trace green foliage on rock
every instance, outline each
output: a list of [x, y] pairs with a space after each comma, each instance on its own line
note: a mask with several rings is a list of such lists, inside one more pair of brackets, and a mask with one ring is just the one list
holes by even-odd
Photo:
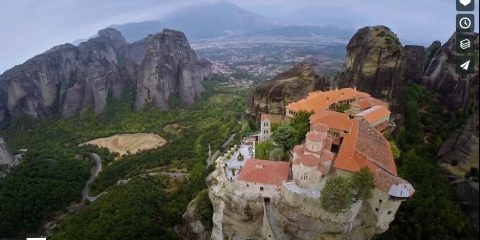
[[356, 192], [355, 197], [358, 199], [362, 199], [366, 200], [371, 198], [372, 196], [372, 191], [374, 187], [374, 176], [373, 174], [368, 167], [364, 167], [359, 170], [359, 171], [352, 174], [350, 181]]
[[212, 229], [213, 225], [212, 219], [213, 215], [213, 206], [210, 199], [208, 195], [208, 189], [204, 189], [198, 193], [195, 203], [195, 214], [196, 218], [200, 220], [205, 228], [206, 231], [210, 231]]
[[322, 190], [320, 198], [322, 208], [324, 208], [327, 212], [336, 213], [341, 212], [349, 208], [353, 202], [354, 198], [354, 189], [349, 179], [345, 177], [341, 176], [335, 176], [327, 180], [325, 186]]
[[396, 160], [400, 157], [401, 151], [398, 147], [394, 140], [390, 140], [389, 142], [391, 147], [392, 153], [395, 160]]

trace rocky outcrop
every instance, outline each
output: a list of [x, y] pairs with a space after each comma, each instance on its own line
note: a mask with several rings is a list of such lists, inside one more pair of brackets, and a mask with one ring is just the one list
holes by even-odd
[[394, 113], [402, 113], [403, 91], [405, 80], [405, 53], [402, 46], [397, 37], [390, 29], [384, 26], [376, 26], [374, 27], [366, 27], [358, 30], [347, 45], [347, 54], [343, 69], [337, 78], [337, 85], [340, 87], [352, 87], [356, 86], [358, 90], [369, 93], [374, 97], [389, 102]]
[[247, 113], [256, 116], [260, 113], [283, 114], [285, 113], [285, 106], [292, 102], [297, 101], [305, 97], [310, 92], [318, 90], [328, 90], [331, 86], [328, 80], [318, 69], [319, 64], [318, 59], [311, 57], [306, 57], [302, 63], [300, 63], [289, 70], [278, 75], [272, 79], [264, 83], [256, 88], [247, 101]]
[[0, 138], [0, 177], [3, 177], [7, 172], [14, 164], [14, 158], [9, 149], [7, 145], [4, 141], [3, 138]]
[[[374, 235], [386, 231], [378, 228], [375, 214], [369, 204], [360, 200], [352, 205], [356, 205], [346, 213], [332, 214], [326, 212], [321, 208], [319, 199], [313, 199], [296, 195], [295, 199], [287, 198], [283, 189], [280, 197], [266, 200], [257, 192], [243, 190], [223, 176], [219, 165], [207, 178], [207, 183], [209, 190], [209, 195], [214, 209], [213, 218], [213, 226], [211, 239], [329, 239], [347, 239], [356, 240], [371, 239]], [[357, 212], [353, 217], [338, 217], [338, 215], [349, 215], [350, 211]]]
[[417, 83], [421, 83], [423, 78], [425, 62], [427, 58], [427, 51], [424, 46], [409, 45], [404, 46], [405, 54], [405, 77], [406, 81], [409, 81]]
[[186, 240], [194, 239], [199, 240], [205, 240], [210, 239], [211, 233], [198, 218], [195, 213], [196, 211], [196, 203], [198, 196], [194, 199], [188, 204], [186, 212], [182, 216], [182, 220], [181, 224], [177, 225], [175, 229], [179, 236]]
[[166, 29], [162, 33], [153, 34], [142, 40], [131, 44], [127, 43], [119, 31], [111, 28], [98, 31], [98, 36], [76, 46], [69, 44], [57, 46], [42, 54], [36, 56], [26, 62], [11, 69], [0, 75], [0, 124], [4, 125], [12, 118], [23, 115], [35, 118], [42, 118], [58, 114], [63, 117], [73, 117], [90, 108], [99, 114], [105, 109], [108, 98], [120, 98], [125, 89], [131, 86], [136, 89], [136, 109], [140, 109], [146, 104], [150, 102], [163, 109], [168, 109], [168, 99], [174, 95], [178, 95], [183, 104], [191, 104], [198, 99], [203, 91], [201, 83], [204, 77], [210, 75], [210, 63], [205, 60], [199, 59], [190, 46], [184, 34], [180, 32]]
[[200, 98], [201, 94], [204, 90], [200, 80], [207, 76], [209, 72], [205, 67], [209, 65], [204, 61], [199, 61], [197, 56], [193, 50], [189, 45], [184, 34], [180, 32], [166, 29], [162, 34], [150, 35], [146, 40], [146, 48], [145, 57], [142, 64], [139, 68], [139, 74], [137, 82], [137, 95], [135, 105], [136, 109], [142, 109], [147, 103], [152, 103], [156, 106], [162, 109], [168, 109], [169, 105], [169, 99], [174, 95], [178, 95], [183, 103], [188, 105], [193, 104], [196, 99]]
[[472, 55], [477, 56], [475, 63], [475, 73], [463, 76], [456, 73], [456, 58], [457, 54], [455, 50], [455, 34], [436, 52], [432, 59], [427, 65], [425, 69], [425, 74], [423, 80], [423, 84], [432, 92], [436, 93], [440, 98], [440, 103], [448, 110], [456, 112], [468, 112], [472, 114], [475, 101], [478, 101], [478, 81], [479, 77], [478, 72], [478, 56], [479, 42], [478, 33], [474, 33], [474, 43], [475, 53]]

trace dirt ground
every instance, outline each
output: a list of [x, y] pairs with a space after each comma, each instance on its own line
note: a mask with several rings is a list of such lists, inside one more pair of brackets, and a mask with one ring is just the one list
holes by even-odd
[[126, 153], [134, 154], [141, 150], [145, 150], [152, 149], [164, 146], [167, 142], [164, 138], [156, 134], [148, 133], [136, 133], [134, 134], [122, 134], [114, 135], [109, 137], [96, 139], [80, 144], [81, 145], [87, 144], [91, 145], [95, 145], [101, 147], [105, 147], [109, 149], [109, 151], [118, 153], [122, 156], [128, 154]]

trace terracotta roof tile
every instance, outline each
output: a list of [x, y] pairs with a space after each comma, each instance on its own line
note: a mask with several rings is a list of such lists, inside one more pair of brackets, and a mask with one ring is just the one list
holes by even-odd
[[397, 175], [396, 166], [393, 157], [390, 144], [380, 132], [365, 123], [360, 123], [358, 136], [358, 140], [356, 145], [355, 150], [365, 156], [368, 160], [373, 162], [381, 168], [386, 171], [392, 174]]
[[259, 183], [273, 185], [281, 185], [282, 181], [287, 180], [289, 175], [290, 169], [290, 165], [288, 162], [276, 161], [263, 160], [253, 159], [248, 159], [245, 163], [240, 172], [238, 179], [242, 181]]
[[380, 169], [374, 172], [374, 182], [376, 186], [385, 192], [392, 196], [397, 197], [411, 197], [415, 191], [412, 185], [407, 181], [401, 178], [388, 173]]
[[396, 167], [389, 143], [380, 132], [369, 126], [368, 124], [359, 122], [358, 120], [354, 120], [352, 130], [350, 133], [345, 135], [334, 163], [335, 168], [342, 169], [347, 171], [354, 172], [365, 166], [369, 167], [373, 171], [381, 168], [382, 169], [394, 175], [397, 175]]
[[269, 114], [261, 114], [261, 120], [263, 121], [267, 121], [265, 120], [271, 121]]
[[384, 121], [386, 122], [383, 122], [379, 124], [376, 127], [375, 125], [375, 129], [381, 132], [382, 132], [390, 126], [390, 123], [388, 121]]
[[388, 119], [391, 113], [386, 106], [375, 106], [356, 114], [355, 116], [364, 118], [368, 123], [372, 124], [382, 119], [386, 118]]
[[323, 142], [327, 137], [327, 133], [325, 132], [311, 131], [307, 133], [305, 138], [309, 141], [319, 142]]
[[341, 131], [350, 132], [350, 130], [352, 126], [352, 122], [349, 118], [347, 114], [328, 110], [322, 110], [310, 116], [310, 123], [311, 125], [315, 125], [321, 123], [327, 125], [329, 128]]
[[350, 88], [344, 88], [339, 90], [329, 91], [324, 91], [326, 92], [320, 91], [312, 92], [305, 98], [299, 101], [288, 104], [286, 108], [290, 110], [297, 111], [303, 111], [301, 110], [308, 111], [317, 112], [321, 110], [324, 110], [329, 108], [331, 104], [344, 100], [353, 99], [360, 94], [356, 89]]
[[320, 132], [327, 132], [329, 128], [328, 125], [320, 123], [318, 123], [313, 125], [312, 124], [311, 130], [317, 131]]

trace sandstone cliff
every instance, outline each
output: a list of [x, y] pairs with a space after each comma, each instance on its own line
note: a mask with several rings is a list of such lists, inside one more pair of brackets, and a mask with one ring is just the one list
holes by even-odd
[[478, 97], [478, 70], [479, 72], [478, 63], [478, 54], [479, 44], [478, 33], [475, 33], [474, 37], [475, 41], [474, 45], [475, 51], [474, 56], [476, 56], [475, 67], [475, 73], [473, 74], [462, 76], [456, 73], [455, 69], [456, 67], [455, 34], [435, 53], [430, 62], [426, 65], [423, 83], [431, 92], [437, 93], [440, 98], [440, 102], [446, 107], [446, 110], [457, 111], [472, 112], [475, 102]]
[[[185, 213], [182, 216], [182, 220], [181, 224], [177, 225], [175, 228], [179, 236], [186, 240], [194, 239], [199, 240], [206, 240], [211, 238], [211, 230], [207, 229], [207, 226], [205, 226], [196, 214], [198, 201], [199, 196], [198, 196], [190, 202]], [[205, 191], [207, 190], [202, 190]]]
[[403, 98], [403, 90], [405, 82], [405, 53], [402, 46], [397, 37], [390, 29], [384, 26], [376, 26], [372, 27], [366, 27], [358, 30], [347, 45], [347, 54], [342, 72], [337, 77], [337, 83], [338, 87], [351, 87], [356, 86], [358, 90], [369, 93], [374, 97], [389, 102], [394, 113], [398, 114], [402, 112]]
[[424, 46], [409, 45], [404, 46], [405, 54], [405, 77], [406, 81], [409, 81], [421, 84], [423, 78], [425, 61], [427, 60], [427, 51]]
[[[279, 199], [267, 203], [256, 193], [237, 189], [227, 180], [221, 176], [221, 171], [217, 169], [207, 177], [207, 184], [209, 188], [209, 194], [214, 209], [211, 239], [265, 239], [264, 235], [270, 235], [272, 239], [320, 239], [324, 240], [331, 239], [343, 239], [356, 240], [371, 239], [374, 235], [384, 231], [376, 227], [376, 217], [368, 204], [361, 201], [356, 202], [353, 207], [358, 214], [352, 219], [340, 219], [339, 217], [321, 210], [319, 199], [313, 199], [298, 197], [292, 199], [282, 195]], [[265, 234], [266, 230], [271, 228], [272, 232]]]
[[0, 177], [4, 176], [7, 173], [8, 169], [14, 165], [14, 158], [9, 150], [9, 149], [7, 145], [1, 137], [0, 140]]
[[78, 47], [68, 44], [57, 46], [7, 71], [0, 76], [0, 124], [5, 125], [10, 119], [18, 116], [25, 115], [35, 118], [42, 118], [58, 114], [63, 117], [74, 117], [90, 107], [98, 114], [105, 109], [108, 97], [119, 98], [127, 87], [136, 88], [136, 109], [140, 109], [148, 103], [153, 103], [157, 108], [168, 109], [168, 99], [176, 94], [184, 104], [191, 104], [198, 99], [203, 91], [201, 83], [204, 77], [210, 75], [210, 63], [205, 60], [199, 59], [190, 46], [184, 34], [180, 32], [166, 29], [162, 33], [153, 34], [142, 40], [131, 44], [127, 43], [122, 35], [115, 29], [109, 28], [98, 31], [98, 36], [80, 44]]
[[318, 59], [311, 57], [306, 57], [303, 62], [269, 80], [256, 88], [247, 101], [247, 113], [256, 116], [261, 112], [265, 112], [275, 114], [284, 114], [286, 105], [291, 102], [300, 100], [310, 92], [317, 90], [329, 90], [330, 84], [326, 77], [318, 71]]

